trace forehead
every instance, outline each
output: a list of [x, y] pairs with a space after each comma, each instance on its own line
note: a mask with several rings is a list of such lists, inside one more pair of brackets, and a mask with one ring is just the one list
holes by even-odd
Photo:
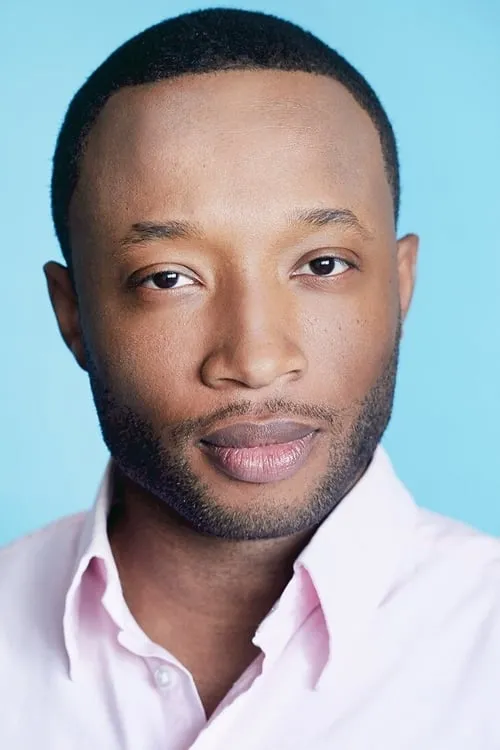
[[327, 77], [298, 72], [266, 71], [228, 71], [220, 73], [185, 76], [152, 84], [122, 89], [107, 102], [91, 131], [81, 165], [80, 178], [73, 202], [92, 216], [108, 234], [118, 230], [125, 219], [131, 222], [180, 214], [203, 222], [204, 214], [213, 219], [224, 208], [226, 214], [263, 218], [290, 208], [291, 204], [338, 205], [364, 215], [365, 222], [372, 225], [381, 219], [392, 222], [392, 200], [385, 173], [379, 137], [370, 118], [341, 84]]

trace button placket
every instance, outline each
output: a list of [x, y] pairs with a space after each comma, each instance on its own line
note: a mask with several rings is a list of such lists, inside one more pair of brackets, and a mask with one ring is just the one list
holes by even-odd
[[155, 683], [160, 690], [165, 690], [171, 687], [173, 683], [174, 678], [173, 673], [173, 669], [166, 665], [162, 665], [155, 669], [154, 674]]

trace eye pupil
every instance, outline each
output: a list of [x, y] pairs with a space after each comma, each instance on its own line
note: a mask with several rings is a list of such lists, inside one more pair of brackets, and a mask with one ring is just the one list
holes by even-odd
[[154, 274], [151, 279], [158, 288], [167, 289], [174, 287], [179, 277], [178, 273], [170, 271], [166, 271], [160, 272]]
[[309, 263], [310, 267], [313, 272], [319, 275], [326, 275], [332, 272], [335, 268], [336, 263], [336, 259], [332, 257], [322, 257], [314, 260]]

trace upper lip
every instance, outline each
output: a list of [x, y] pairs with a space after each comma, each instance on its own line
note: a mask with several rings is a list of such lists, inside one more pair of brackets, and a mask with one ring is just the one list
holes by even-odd
[[227, 427], [216, 430], [203, 436], [201, 442], [220, 447], [245, 448], [289, 442], [303, 438], [318, 429], [313, 425], [284, 420], [254, 423], [256, 422], [238, 422]]

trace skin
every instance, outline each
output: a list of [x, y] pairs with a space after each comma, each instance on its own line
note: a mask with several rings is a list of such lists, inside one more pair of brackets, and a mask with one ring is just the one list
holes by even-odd
[[[70, 211], [74, 287], [66, 268], [54, 262], [45, 266], [49, 292], [63, 338], [81, 367], [88, 371], [104, 438], [115, 460], [114, 492], [118, 503], [109, 520], [109, 536], [128, 607], [147, 635], [173, 653], [192, 672], [208, 717], [258, 651], [252, 643], [253, 633], [291, 578], [293, 562], [321, 522], [363, 474], [390, 416], [400, 334], [413, 292], [418, 241], [415, 235], [396, 238], [393, 205], [377, 133], [369, 117], [340, 84], [326, 77], [274, 71], [235, 71], [177, 79], [120, 91], [108, 101], [90, 133]], [[321, 431], [308, 461], [293, 477], [266, 485], [234, 481], [211, 466], [196, 446], [196, 438], [209, 427], [215, 429], [237, 419], [260, 419], [270, 414], [315, 422]], [[196, 235], [145, 239], [133, 227], [140, 223], [188, 222], [197, 226]], [[353, 212], [358, 222], [334, 221], [319, 227], [292, 218], [294, 213], [326, 208]], [[308, 263], [321, 256], [337, 257], [337, 276], [315, 277]], [[157, 289], [149, 275], [172, 269], [181, 275], [177, 289]]]

